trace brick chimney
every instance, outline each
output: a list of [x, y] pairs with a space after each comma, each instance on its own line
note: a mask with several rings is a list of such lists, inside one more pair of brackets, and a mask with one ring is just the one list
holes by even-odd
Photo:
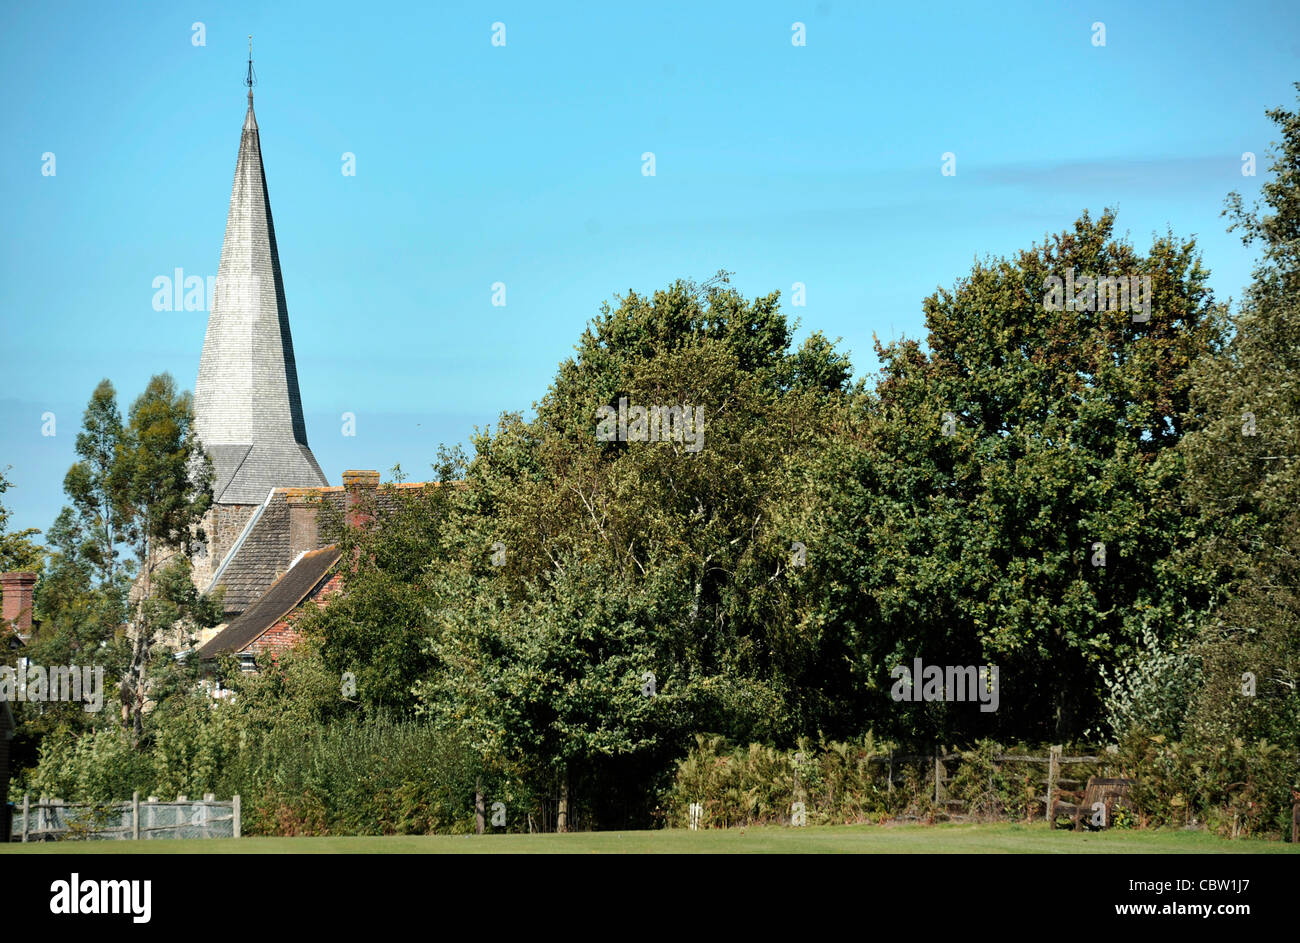
[[286, 497], [289, 510], [289, 527], [290, 561], [296, 560], [301, 553], [319, 549], [319, 536], [317, 515], [319, 507], [319, 496], [313, 489], [292, 489]]
[[37, 577], [37, 573], [20, 571], [0, 574], [0, 589], [3, 593], [3, 605], [0, 617], [7, 623], [23, 638], [30, 636], [32, 629], [33, 592]]
[[379, 471], [368, 470], [348, 470], [343, 473], [342, 480], [346, 492], [345, 509], [345, 520], [349, 527], [363, 527], [373, 519], [374, 501], [380, 479]]

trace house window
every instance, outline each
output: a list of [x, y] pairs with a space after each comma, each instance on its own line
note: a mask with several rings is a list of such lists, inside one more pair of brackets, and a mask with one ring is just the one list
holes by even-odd
[[250, 651], [238, 652], [239, 663], [242, 671], [251, 673], [256, 671], [256, 654]]

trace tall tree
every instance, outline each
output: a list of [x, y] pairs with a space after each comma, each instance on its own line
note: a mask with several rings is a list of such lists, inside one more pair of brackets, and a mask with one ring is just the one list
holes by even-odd
[[125, 438], [113, 383], [105, 379], [95, 388], [83, 416], [83, 425], [74, 442], [78, 459], [64, 477], [64, 489], [69, 501], [48, 531], [51, 550], [46, 571], [37, 588], [36, 606], [43, 622], [40, 656], [52, 663], [70, 661], [86, 650], [99, 651], [102, 658], [110, 654], [102, 649], [113, 645], [124, 623], [132, 571], [123, 554], [120, 512], [113, 501], [109, 481]]
[[[403, 704], [472, 737], [488, 769], [526, 771], [539, 785], [574, 786], [574, 798], [617, 806], [619, 819], [644, 818], [652, 780], [697, 729], [744, 738], [791, 740], [817, 720], [803, 704], [817, 704], [826, 682], [795, 621], [783, 587], [791, 538], [775, 525], [792, 493], [790, 456], [822, 447], [852, 368], [828, 340], [816, 334], [796, 348], [776, 295], [746, 300], [719, 278], [703, 285], [682, 281], [646, 297], [632, 292], [594, 319], [529, 422], [512, 413], [475, 439], [476, 456], [459, 482], [422, 498], [428, 509], [381, 518], [359, 552], [349, 599], [331, 604], [316, 621], [327, 663], [355, 673], [359, 698]], [[601, 415], [617, 414], [622, 400], [627, 410], [675, 407], [678, 432], [640, 441], [612, 426], [600, 434]], [[420, 656], [397, 658], [409, 649], [412, 627], [419, 628]]]
[[210, 601], [197, 593], [189, 576], [189, 561], [195, 549], [207, 538], [199, 525], [212, 500], [212, 466], [195, 435], [191, 393], [178, 391], [170, 374], [154, 375], [143, 393], [133, 402], [112, 466], [103, 482], [123, 541], [133, 554], [136, 582], [131, 594], [130, 617], [131, 659], [121, 685], [121, 697], [137, 739], [143, 732], [143, 715], [148, 693], [146, 675], [160, 631], [187, 621], [212, 624], [217, 616]]
[[[805, 571], [811, 620], [838, 625], [865, 724], [923, 738], [986, 735], [1053, 738], [1079, 735], [1098, 719], [1102, 668], [1125, 662], [1150, 631], [1162, 640], [1188, 633], [1187, 618], [1201, 603], [1169, 565], [1173, 552], [1191, 538], [1174, 496], [1181, 465], [1174, 451], [1189, 413], [1190, 364], [1217, 344], [1219, 316], [1192, 241], [1160, 236], [1144, 256], [1113, 235], [1113, 213], [1083, 215], [1073, 228], [1011, 258], [981, 261], [950, 290], [940, 290], [925, 301], [928, 345], [906, 340], [877, 349], [884, 369], [847, 433], [819, 455], [806, 475], [809, 497], [801, 526], [809, 546], [826, 548]], [[893, 702], [890, 671], [919, 657], [925, 665], [997, 665], [1000, 703], [995, 714], [962, 704]], [[1110, 305], [1083, 289], [1076, 298], [1052, 297], [1053, 288], [1094, 278], [1150, 279], [1149, 318], [1136, 291]]]
[[1223, 356], [1205, 359], [1198, 367], [1194, 397], [1203, 419], [1184, 442], [1189, 475], [1185, 493], [1204, 537], [1197, 547], [1205, 581], [1220, 588], [1220, 604], [1198, 640], [1195, 652], [1203, 664], [1204, 684], [1193, 700], [1186, 730], [1190, 739], [1210, 750], [1234, 739], [1283, 743], [1292, 753], [1300, 747], [1300, 307], [1300, 109], [1267, 111], [1282, 135], [1271, 151], [1271, 177], [1261, 188], [1262, 203], [1248, 209], [1237, 192], [1229, 195], [1225, 212], [1246, 243], [1262, 250], [1252, 281], [1233, 320], [1234, 334]]
[[79, 459], [65, 476], [64, 489], [70, 500], [81, 545], [78, 551], [96, 571], [100, 586], [110, 584], [119, 571], [119, 535], [122, 529], [121, 512], [114, 504], [109, 485], [109, 478], [116, 464], [119, 452], [125, 443], [124, 431], [113, 384], [104, 378], [94, 391], [83, 417], [83, 426], [76, 439], [75, 448]]
[[[83, 426], [74, 443], [78, 459], [65, 476], [64, 489], [69, 500], [47, 532], [49, 544], [45, 566], [36, 588], [35, 607], [41, 628], [25, 654], [39, 665], [102, 666], [106, 685], [112, 685], [125, 664], [125, 649], [119, 637], [125, 618], [127, 593], [130, 583], [129, 568], [122, 559], [116, 531], [116, 514], [108, 493], [107, 480], [121, 442], [122, 426], [112, 383], [104, 379], [94, 391], [83, 416]], [[79, 704], [53, 703], [23, 713], [25, 746], [32, 746], [60, 728], [82, 729], [105, 721], [104, 714], [88, 715]], [[112, 703], [112, 690], [105, 692], [105, 703]]]

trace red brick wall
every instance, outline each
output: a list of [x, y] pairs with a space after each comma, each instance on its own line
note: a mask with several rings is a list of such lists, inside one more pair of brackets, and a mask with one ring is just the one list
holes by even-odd
[[301, 617], [303, 604], [312, 599], [322, 608], [327, 606], [330, 598], [342, 589], [342, 574], [337, 570], [304, 600], [304, 603], [275, 624], [244, 650], [259, 654], [269, 651], [274, 655], [294, 647], [302, 639], [300, 634], [293, 625]]

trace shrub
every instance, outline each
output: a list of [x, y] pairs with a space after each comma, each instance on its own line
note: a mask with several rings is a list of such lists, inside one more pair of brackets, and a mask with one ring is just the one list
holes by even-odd
[[804, 802], [808, 824], [860, 822], [892, 814], [907, 805], [910, 795], [906, 790], [889, 791], [885, 774], [889, 745], [876, 742], [870, 733], [857, 742], [812, 744], [803, 739], [796, 750], [781, 750], [758, 744], [741, 747], [732, 746], [721, 736], [697, 735], [695, 748], [679, 763], [675, 779], [662, 798], [668, 825], [687, 826], [691, 803], [703, 804], [703, 825], [727, 826], [789, 822], [794, 801]]

